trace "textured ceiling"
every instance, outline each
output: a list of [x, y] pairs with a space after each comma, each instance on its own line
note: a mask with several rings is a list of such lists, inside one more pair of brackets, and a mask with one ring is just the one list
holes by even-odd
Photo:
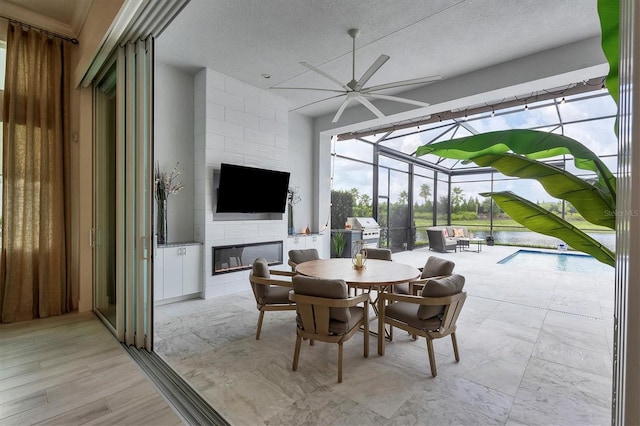
[[[158, 38], [156, 46], [158, 60], [194, 73], [206, 67], [264, 89], [277, 86], [336, 88], [334, 84], [299, 64], [303, 60], [346, 83], [352, 79], [352, 41], [346, 30], [357, 27], [361, 32], [356, 41], [356, 80], [382, 53], [392, 57], [369, 81], [368, 86], [440, 74], [443, 81], [487, 67], [521, 58], [556, 47], [598, 36], [600, 32], [595, 0], [268, 0], [191, 0], [184, 10]], [[0, 0], [0, 13], [74, 37], [78, 34], [92, 0]], [[311, 91], [288, 91], [269, 89], [274, 93], [287, 98], [291, 109], [312, 116], [319, 116], [337, 111], [342, 99], [322, 101], [306, 107], [302, 106], [327, 98], [327, 93]], [[393, 89], [382, 93], [397, 94], [402, 89]], [[270, 74], [270, 79], [263, 78], [262, 74]]]
[[[392, 58], [370, 79], [369, 86], [438, 74], [446, 79], [595, 36], [600, 34], [595, 0], [465, 0], [352, 0], [330, 1], [306, 0], [192, 0], [157, 40], [157, 56], [160, 61], [194, 72], [206, 67], [264, 89], [274, 86], [336, 88], [330, 81], [306, 69], [298, 62], [305, 61], [346, 83], [352, 78], [352, 41], [346, 31], [350, 28], [359, 28], [360, 34], [356, 41], [356, 80], [383, 52]], [[326, 93], [309, 91], [277, 91], [272, 91], [288, 99], [292, 110], [326, 97]], [[341, 100], [329, 100], [299, 109], [300, 113], [315, 116], [335, 112]], [[271, 75], [270, 79], [263, 78], [262, 73]]]

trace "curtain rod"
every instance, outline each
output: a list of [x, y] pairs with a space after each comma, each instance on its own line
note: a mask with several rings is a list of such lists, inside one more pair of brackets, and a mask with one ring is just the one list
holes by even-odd
[[63, 40], [68, 41], [76, 45], [80, 42], [75, 38], [66, 36], [59, 33], [54, 32], [46, 30], [18, 20], [13, 18], [8, 17], [0, 14], [0, 18], [7, 20], [7, 21], [16, 23], [22, 26], [27, 28], [36, 30], [53, 37], [59, 38]]

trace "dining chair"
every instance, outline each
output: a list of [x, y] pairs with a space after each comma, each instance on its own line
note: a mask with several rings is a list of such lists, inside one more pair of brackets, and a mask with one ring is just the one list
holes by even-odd
[[[415, 339], [419, 336], [425, 337], [432, 377], [437, 375], [435, 356], [433, 345], [433, 340], [445, 337], [450, 335], [456, 362], [460, 360], [456, 337], [457, 320], [466, 299], [466, 294], [463, 290], [465, 279], [462, 275], [455, 274], [448, 277], [428, 280], [419, 296], [388, 293], [380, 294], [384, 301], [379, 314], [378, 335], [383, 336], [385, 324], [389, 324], [391, 330], [395, 327], [405, 330]], [[384, 355], [385, 339], [378, 338], [378, 354]], [[389, 340], [393, 341], [393, 333], [390, 332]]]
[[423, 288], [425, 283], [430, 279], [432, 279], [449, 276], [452, 274], [455, 267], [455, 262], [434, 256], [430, 256], [427, 260], [424, 267], [420, 268], [421, 274], [417, 280], [404, 284], [398, 284], [393, 287], [393, 292], [397, 294], [408, 294], [417, 295], [419, 291]]
[[317, 341], [338, 344], [338, 383], [342, 383], [343, 343], [350, 339], [363, 326], [364, 358], [368, 357], [369, 341], [368, 294], [363, 294], [349, 298], [345, 281], [341, 279], [326, 279], [297, 275], [292, 278], [293, 289], [289, 293], [290, 300], [296, 304], [296, 339], [292, 370], [297, 371], [301, 347], [302, 339], [309, 339], [312, 346]]
[[[288, 271], [270, 270], [266, 258], [256, 258], [252, 265], [252, 269], [249, 274], [249, 278], [259, 312], [260, 312], [257, 324], [256, 340], [259, 340], [265, 311], [273, 311], [296, 310], [295, 304], [289, 298], [289, 291], [292, 287], [292, 283], [291, 279], [295, 274]], [[284, 277], [279, 279], [272, 278], [272, 275]]]
[[313, 248], [309, 249], [293, 249], [288, 251], [288, 257], [289, 255], [288, 264], [292, 268], [292, 272], [295, 272], [295, 268], [297, 264], [312, 260], [316, 260], [320, 259], [320, 257], [317, 249]]
[[375, 259], [391, 261], [392, 259], [392, 250], [385, 248], [365, 248], [361, 250], [364, 251], [367, 259]]

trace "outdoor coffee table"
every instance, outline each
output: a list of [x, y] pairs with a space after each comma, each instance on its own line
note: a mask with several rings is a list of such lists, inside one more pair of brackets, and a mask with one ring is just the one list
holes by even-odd
[[466, 250], [471, 248], [471, 244], [476, 244], [476, 253], [480, 253], [482, 249], [482, 245], [485, 241], [484, 239], [480, 238], [459, 238], [457, 242], [458, 246], [458, 249], [460, 249], [460, 251]]

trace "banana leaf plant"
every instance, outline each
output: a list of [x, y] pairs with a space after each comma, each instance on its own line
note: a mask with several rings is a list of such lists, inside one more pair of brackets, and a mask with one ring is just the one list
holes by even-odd
[[[491, 167], [508, 176], [538, 180], [550, 195], [570, 202], [588, 222], [615, 230], [616, 178], [596, 154], [576, 140], [562, 135], [531, 130], [514, 129], [486, 133], [422, 146], [417, 149], [416, 157], [432, 154], [447, 158], [473, 162], [482, 167]], [[615, 254], [585, 233], [561, 218], [541, 207], [511, 192], [492, 192], [480, 194], [492, 198], [500, 208], [514, 220], [532, 231], [559, 238], [575, 249], [589, 254], [600, 261], [611, 266], [615, 266]], [[619, 104], [618, 58], [619, 40], [619, 1], [598, 0], [598, 10], [602, 36], [601, 45], [610, 67], [606, 81], [606, 85], [615, 102]], [[564, 170], [538, 160], [546, 159], [566, 154], [571, 155], [577, 168], [594, 172], [596, 179], [589, 181], [579, 178]]]
[[[561, 135], [532, 130], [517, 129], [492, 132], [421, 146], [416, 150], [416, 156], [433, 154], [441, 157], [473, 162], [482, 167], [491, 167], [503, 174], [508, 176], [538, 180], [550, 195], [570, 202], [588, 222], [615, 230], [616, 178], [598, 156], [576, 140]], [[514, 220], [533, 231], [561, 239], [575, 249], [589, 254], [604, 263], [614, 266], [616, 257], [613, 252], [568, 222], [543, 208], [511, 192], [494, 192], [480, 194], [492, 198], [500, 208]], [[593, 172], [596, 177], [592, 182], [579, 178], [561, 168], [539, 161], [564, 154], [573, 156], [576, 167]]]

